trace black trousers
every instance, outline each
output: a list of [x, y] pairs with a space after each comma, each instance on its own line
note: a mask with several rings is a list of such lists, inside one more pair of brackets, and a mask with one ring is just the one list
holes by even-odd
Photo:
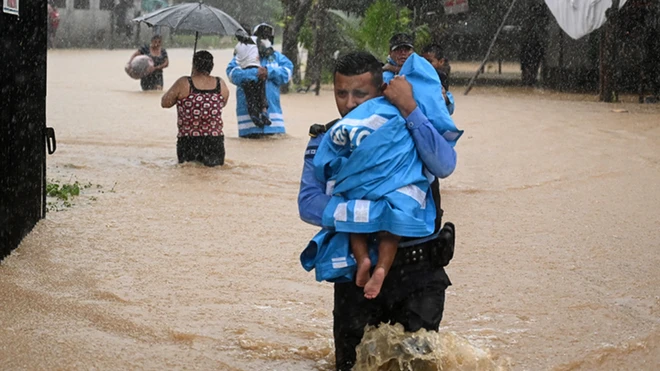
[[195, 137], [188, 136], [184, 137], [179, 137], [177, 141], [177, 152], [178, 162], [181, 163], [191, 161], [196, 161], [210, 167], [224, 164], [225, 155], [224, 136], [205, 136]]
[[266, 97], [265, 86], [266, 82], [263, 80], [259, 80], [255, 81], [247, 81], [241, 84], [242, 87], [245, 93], [248, 111], [248, 114], [252, 117], [259, 117], [263, 110], [268, 108], [268, 102]]
[[144, 77], [140, 80], [142, 91], [150, 90], [154, 90], [158, 86], [163, 87], [164, 80], [163, 79], [163, 75], [162, 71], [156, 71], [151, 74]]
[[356, 346], [360, 343], [366, 325], [377, 325], [381, 323], [401, 323], [406, 331], [414, 332], [422, 328], [437, 331], [443, 314], [446, 288], [452, 284], [443, 268], [433, 266], [429, 261], [393, 267], [387, 275], [380, 293], [376, 298], [370, 300], [365, 298], [363, 288], [356, 286], [354, 282], [348, 283], [335, 283], [334, 290], [333, 331], [335, 342], [336, 370], [351, 370], [356, 360]]

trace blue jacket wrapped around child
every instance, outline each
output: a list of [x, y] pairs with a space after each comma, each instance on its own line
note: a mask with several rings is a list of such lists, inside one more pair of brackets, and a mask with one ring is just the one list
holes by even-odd
[[[343, 282], [353, 280], [356, 264], [350, 252], [349, 233], [371, 233], [382, 231], [405, 237], [424, 237], [433, 233], [436, 211], [428, 188], [434, 177], [426, 170], [418, 155], [412, 138], [398, 109], [381, 96], [361, 104], [334, 125], [324, 137], [314, 157], [315, 173], [318, 180], [326, 184], [326, 193], [337, 196], [332, 198], [323, 215], [323, 228], [310, 242], [301, 255], [301, 263], [307, 271], [315, 269], [317, 281]], [[413, 54], [404, 64], [400, 72], [412, 85], [415, 101], [437, 131], [453, 146], [462, 134], [456, 127], [448, 112], [442, 94], [435, 94], [441, 90], [440, 80], [434, 68], [420, 56]], [[376, 250], [371, 248], [372, 264], [376, 261]]]

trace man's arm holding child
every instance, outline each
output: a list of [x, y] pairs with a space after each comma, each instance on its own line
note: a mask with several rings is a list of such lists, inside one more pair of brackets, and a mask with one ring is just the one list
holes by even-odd
[[[450, 175], [455, 169], [457, 160], [456, 152], [447, 141], [438, 132], [419, 108], [414, 100], [412, 93], [412, 86], [407, 82], [403, 76], [396, 76], [389, 84], [384, 92], [385, 97], [398, 108], [402, 115], [406, 120], [406, 124], [413, 138], [415, 146], [422, 161], [429, 171], [438, 178], [444, 178]], [[448, 115], [447, 119], [452, 120]]]
[[242, 84], [247, 81], [258, 81], [257, 72], [258, 69], [242, 69], [234, 57], [230, 62], [226, 69], [226, 73], [229, 79], [233, 84], [238, 86]]
[[284, 55], [276, 51], [271, 58], [275, 58], [278, 66], [272, 65], [267, 65], [267, 79], [271, 81], [277, 85], [282, 85], [287, 83], [292, 79], [293, 66], [292, 62]]

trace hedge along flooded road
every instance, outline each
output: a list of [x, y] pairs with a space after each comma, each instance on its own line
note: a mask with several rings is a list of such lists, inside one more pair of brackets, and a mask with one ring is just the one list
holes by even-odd
[[[296, 197], [309, 124], [329, 121], [337, 116], [331, 91], [323, 90], [321, 96], [294, 94], [282, 97], [288, 136], [251, 142], [237, 137], [234, 95], [224, 113], [228, 165], [211, 169], [192, 164], [176, 165], [176, 111], [160, 109], [160, 94], [139, 92], [139, 83], [124, 75], [123, 66], [133, 51], [55, 50], [48, 55], [48, 124], [57, 130], [58, 151], [48, 159], [48, 179], [97, 185], [84, 190], [71, 208], [49, 214], [0, 267], [0, 335], [4, 341], [0, 351], [2, 369], [141, 369], [300, 370], [332, 368], [332, 288], [301, 268], [297, 256], [317, 229], [299, 221]], [[658, 363], [660, 297], [658, 244], [660, 240], [660, 110], [653, 106], [599, 104], [578, 96], [514, 89], [476, 88], [469, 97], [458, 96], [455, 120], [466, 133], [457, 146], [460, 161], [456, 172], [442, 183], [446, 218], [457, 225], [458, 247], [448, 272], [454, 284], [448, 291], [441, 338], [461, 345], [446, 358], [449, 368], [459, 369], [480, 357], [492, 363], [508, 362], [513, 369], [653, 369]], [[165, 86], [189, 71], [192, 50], [169, 50], [171, 67], [165, 70]], [[214, 51], [217, 74], [222, 77], [232, 51]]]

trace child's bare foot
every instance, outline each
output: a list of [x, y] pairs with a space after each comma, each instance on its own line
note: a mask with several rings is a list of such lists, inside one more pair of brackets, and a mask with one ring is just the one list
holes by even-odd
[[373, 274], [364, 287], [365, 298], [369, 299], [373, 299], [377, 297], [382, 287], [383, 282], [385, 277], [385, 271], [383, 267], [379, 267], [375, 269]]
[[356, 285], [359, 287], [364, 287], [370, 279], [370, 276], [369, 272], [371, 267], [371, 262], [369, 258], [365, 258], [360, 262], [358, 263], [356, 275]]

